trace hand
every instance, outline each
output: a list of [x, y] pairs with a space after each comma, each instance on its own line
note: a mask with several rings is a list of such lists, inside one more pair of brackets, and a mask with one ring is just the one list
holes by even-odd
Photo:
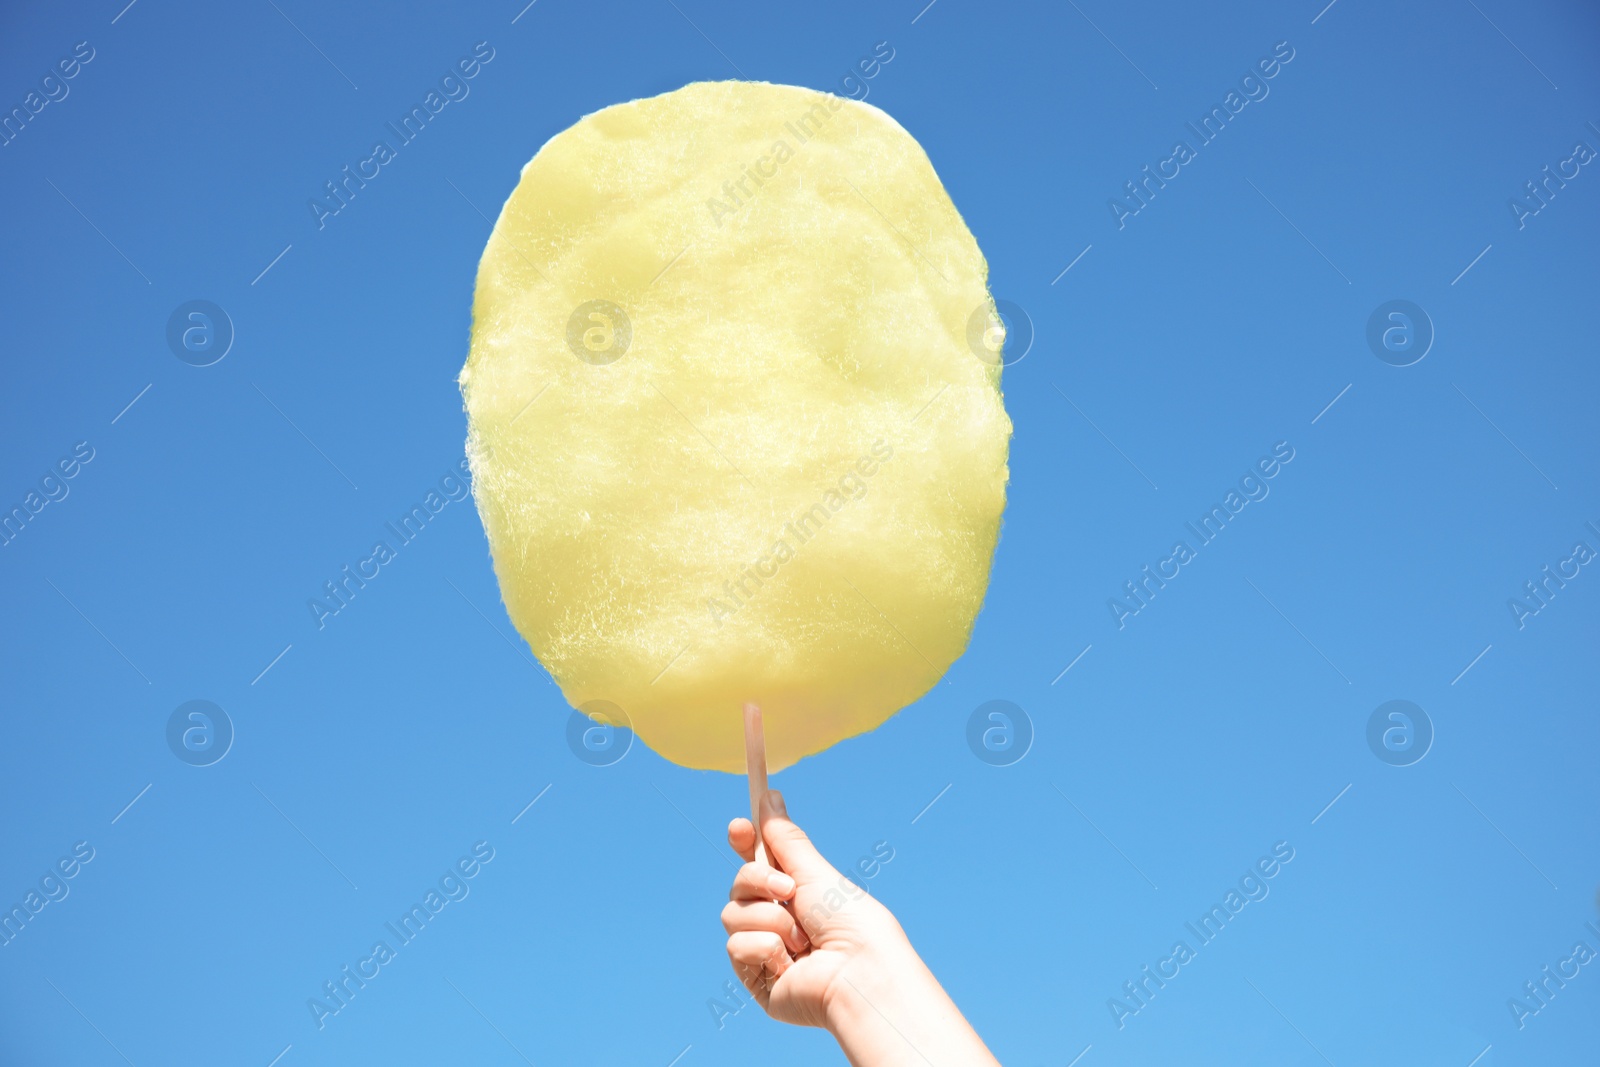
[[736, 818], [728, 825], [728, 843], [747, 863], [737, 874], [721, 919], [730, 936], [726, 947], [736, 974], [771, 1017], [783, 1022], [817, 1027], [828, 1026], [828, 1010], [847, 963], [858, 957], [871, 957], [873, 963], [886, 965], [896, 956], [915, 956], [898, 922], [880, 902], [835, 869], [813, 846], [803, 831], [788, 819], [781, 794], [769, 790], [762, 803], [763, 835], [767, 851], [777, 868], [753, 862], [755, 832], [749, 819]]
[[1000, 1067], [916, 953], [895, 917], [877, 900], [830, 865], [799, 827], [788, 819], [781, 794], [770, 790], [761, 801], [762, 838], [773, 864], [754, 863], [755, 832], [749, 819], [737, 818], [728, 824], [728, 842], [746, 862], [737, 874], [722, 919], [729, 936], [727, 950], [737, 976], [772, 1018], [788, 1023], [827, 1028], [855, 1067], [924, 1067], [929, 1061], [924, 1050], [938, 1054], [940, 1067]]

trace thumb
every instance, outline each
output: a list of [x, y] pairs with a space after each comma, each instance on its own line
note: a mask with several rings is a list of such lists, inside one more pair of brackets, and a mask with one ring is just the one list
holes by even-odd
[[794, 877], [797, 883], [804, 884], [825, 880], [837, 874], [831, 864], [819, 853], [806, 834], [788, 818], [782, 794], [775, 790], [769, 790], [763, 797], [761, 804], [762, 836], [770, 856], [779, 868]]

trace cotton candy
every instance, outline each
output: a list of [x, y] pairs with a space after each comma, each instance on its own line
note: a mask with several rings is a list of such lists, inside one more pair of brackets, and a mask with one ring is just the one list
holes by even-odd
[[508, 615], [574, 707], [615, 706], [652, 750], [684, 767], [744, 772], [741, 708], [749, 700], [763, 708], [769, 765], [774, 771], [873, 727], [930, 690], [966, 646], [985, 593], [1005, 499], [1010, 422], [1002, 402], [997, 329], [971, 330], [973, 321], [998, 326], [984, 258], [917, 141], [877, 107], [805, 89], [754, 82], [703, 83], [598, 111], [556, 136], [527, 164], [490, 237], [478, 270], [469, 358], [460, 376], [475, 494]]

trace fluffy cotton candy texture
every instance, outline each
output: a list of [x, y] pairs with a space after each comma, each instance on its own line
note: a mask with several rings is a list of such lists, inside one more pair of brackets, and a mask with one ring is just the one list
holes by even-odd
[[[762, 82], [703, 83], [599, 111], [551, 139], [527, 165], [490, 238], [478, 271], [470, 356], [461, 374], [475, 491], [509, 616], [575, 707], [600, 699], [620, 707], [641, 739], [663, 757], [691, 768], [744, 772], [741, 705], [752, 700], [763, 708], [769, 764], [773, 771], [872, 728], [928, 691], [965, 647], [984, 595], [1004, 504], [1010, 434], [994, 352], [978, 357], [968, 339], [973, 314], [993, 315], [985, 260], [916, 140], [879, 108], [812, 91]], [[632, 331], [620, 359], [621, 322], [581, 316], [586, 346], [568, 343], [575, 308], [598, 299], [620, 307]]]

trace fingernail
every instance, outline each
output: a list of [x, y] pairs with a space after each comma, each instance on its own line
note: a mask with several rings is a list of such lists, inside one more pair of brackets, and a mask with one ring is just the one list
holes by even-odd
[[786, 898], [792, 893], [795, 887], [795, 882], [791, 877], [780, 872], [776, 872], [768, 878], [768, 890], [780, 898]]
[[774, 812], [780, 816], [787, 817], [786, 807], [781, 792], [774, 790], [770, 790], [771, 801], [771, 805]]

